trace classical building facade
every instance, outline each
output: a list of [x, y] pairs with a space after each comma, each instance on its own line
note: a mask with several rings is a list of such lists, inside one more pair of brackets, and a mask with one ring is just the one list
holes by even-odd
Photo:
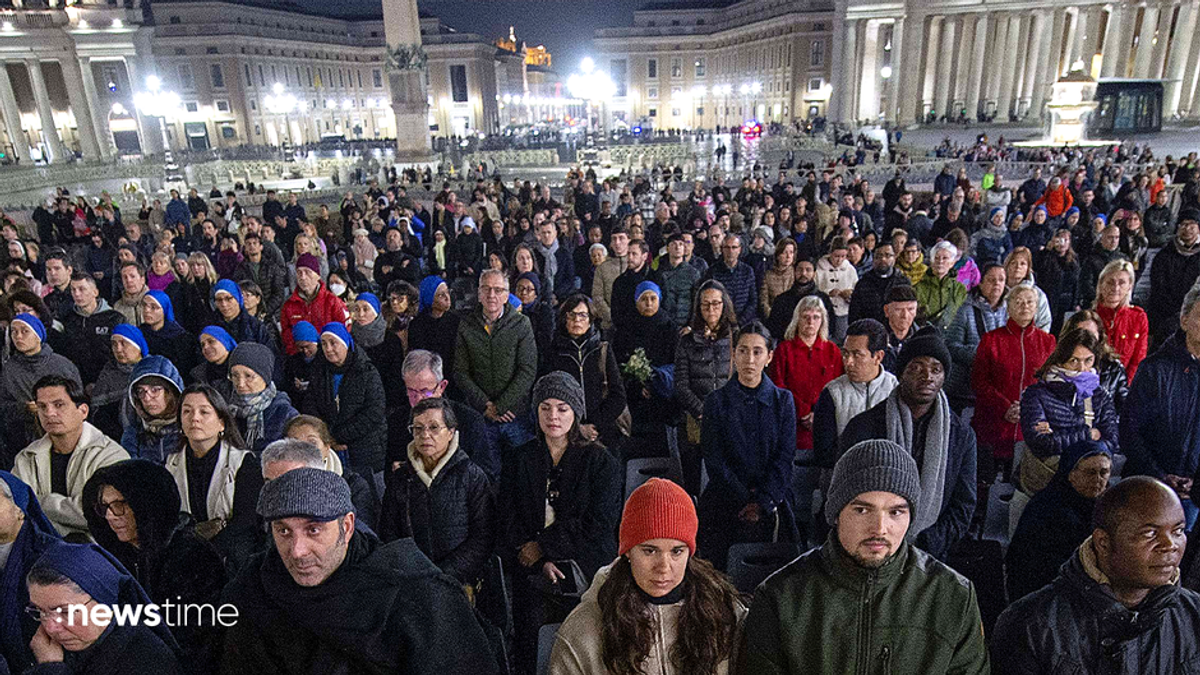
[[[7, 0], [0, 9], [0, 114], [6, 131], [0, 146], [7, 158], [57, 163], [77, 154], [85, 160], [110, 160], [120, 155], [162, 152], [165, 142], [174, 149], [310, 143], [329, 137], [380, 139], [395, 137], [382, 15], [333, 17], [309, 12], [287, 2], [208, 0]], [[530, 104], [514, 107], [520, 114], [500, 114], [507, 101], [549, 101], [564, 96], [557, 73], [545, 66], [528, 64], [524, 47], [505, 51], [480, 35], [458, 32], [431, 15], [418, 19], [427, 63], [430, 130], [435, 135], [499, 132], [506, 125], [540, 119]], [[164, 112], [149, 104], [173, 101], [177, 95], [179, 104]], [[149, 90], [149, 76], [158, 77], [158, 90]]]
[[836, 46], [833, 39], [837, 18], [834, 3], [828, 0], [743, 0], [739, 2], [702, 1], [649, 4], [635, 13], [632, 26], [597, 31], [594, 41], [598, 67], [606, 70], [616, 86], [616, 95], [608, 106], [613, 122], [667, 129], [709, 128], [741, 124], [747, 121], [782, 122], [825, 115], [831, 92], [830, 75]]
[[1200, 119], [1197, 78], [1200, 74], [1199, 1], [1193, 0], [1158, 2], [1048, 2], [1044, 0], [967, 3], [948, 0], [897, 3], [874, 0], [839, 0], [839, 17], [833, 71], [834, 92], [830, 107], [831, 119], [844, 122], [885, 120], [908, 126], [933, 116], [1006, 119], [1039, 118], [1054, 81], [1071, 70], [1081, 69], [1098, 79], [1123, 78], [1163, 80], [1163, 117], [1180, 116]]

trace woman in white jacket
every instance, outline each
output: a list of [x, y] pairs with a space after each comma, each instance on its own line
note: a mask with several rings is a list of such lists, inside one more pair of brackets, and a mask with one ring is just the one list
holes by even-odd
[[694, 557], [698, 521], [693, 501], [683, 488], [668, 480], [653, 478], [632, 493], [625, 506], [620, 529], [619, 559], [598, 571], [591, 586], [558, 631], [549, 666], [550, 675], [633, 675], [637, 673], [704, 675], [726, 675], [730, 670], [746, 611], [735, 588], [707, 562]]

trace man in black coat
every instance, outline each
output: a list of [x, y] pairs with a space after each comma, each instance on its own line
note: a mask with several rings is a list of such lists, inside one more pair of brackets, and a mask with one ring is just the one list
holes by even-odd
[[62, 348], [61, 353], [79, 368], [82, 383], [85, 387], [94, 384], [104, 366], [111, 357], [111, 331], [118, 324], [126, 322], [125, 318], [100, 297], [100, 293], [94, 278], [82, 272], [75, 272], [69, 284], [73, 302], [62, 310], [58, 317], [62, 327], [61, 335], [65, 338], [61, 342]]
[[627, 267], [612, 284], [611, 309], [613, 326], [617, 330], [629, 326], [636, 311], [636, 303], [635, 292], [638, 285], [647, 280], [657, 282], [658, 278], [657, 274], [650, 266], [650, 249], [644, 240], [634, 240], [629, 243]]
[[383, 545], [376, 537], [358, 530], [349, 487], [336, 474], [316, 468], [300, 468], [288, 472], [265, 485], [258, 501], [258, 513], [269, 525], [275, 545], [255, 556], [226, 590], [224, 601], [239, 607], [238, 620], [224, 637], [221, 673], [232, 674], [382, 673], [491, 675], [499, 672], [486, 638], [458, 582], [440, 572], [408, 537]]
[[1150, 270], [1151, 280], [1150, 295], [1146, 308], [1155, 346], [1162, 344], [1179, 327], [1179, 312], [1186, 294], [1200, 276], [1200, 211], [1189, 209], [1180, 213], [1176, 237], [1165, 246], [1154, 258]]
[[244, 259], [232, 275], [235, 281], [252, 281], [258, 285], [262, 291], [262, 303], [267, 316], [277, 318], [287, 297], [287, 271], [281, 255], [275, 257], [272, 253], [278, 254], [277, 250], [273, 251], [266, 249], [259, 234], [251, 232], [244, 235]]
[[1009, 675], [1036, 675], [1066, 672], [1113, 673], [1179, 673], [1200, 662], [1200, 594], [1179, 586], [1180, 565], [1186, 541], [1184, 511], [1174, 490], [1154, 478], [1136, 476], [1124, 480], [1100, 496], [1094, 513], [1092, 534], [1063, 566], [1054, 582], [1014, 603], [999, 618], [992, 639], [993, 672]]
[[854, 289], [850, 302], [848, 321], [852, 323], [861, 319], [870, 318], [885, 324], [884, 305], [891, 289], [896, 286], [910, 286], [911, 282], [905, 274], [895, 269], [896, 253], [890, 241], [885, 241], [877, 245], [874, 254], [873, 268], [859, 279]]
[[817, 289], [815, 281], [815, 270], [814, 261], [806, 259], [799, 259], [795, 266], [794, 282], [791, 288], [778, 296], [773, 300], [770, 314], [764, 324], [775, 339], [781, 340], [790, 322], [796, 306], [805, 297], [812, 295], [821, 299], [829, 316], [833, 316], [833, 309], [831, 301], [827, 295]]
[[[936, 329], [926, 328], [904, 345], [896, 365], [899, 383], [885, 401], [854, 417], [847, 425], [839, 441], [841, 453], [864, 439], [886, 439], [898, 443], [912, 453], [921, 470], [923, 503], [917, 507], [917, 516], [913, 523], [917, 546], [945, 562], [951, 549], [966, 533], [975, 509], [977, 448], [975, 434], [951, 409], [943, 387], [952, 362], [950, 353]], [[939, 485], [934, 473], [945, 476]]]

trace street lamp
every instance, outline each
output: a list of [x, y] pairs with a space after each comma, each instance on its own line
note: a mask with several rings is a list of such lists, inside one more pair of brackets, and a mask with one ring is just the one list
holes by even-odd
[[573, 97], [585, 100], [588, 107], [588, 127], [590, 131], [592, 114], [590, 109], [593, 104], [604, 105], [616, 94], [616, 86], [607, 73], [596, 71], [592, 59], [586, 57], [581, 64], [581, 68], [584, 72], [571, 75], [568, 80], [568, 89]]
[[134, 105], [143, 116], [158, 118], [164, 149], [164, 157], [168, 166], [173, 163], [168, 135], [166, 128], [166, 117], [173, 115], [181, 109], [181, 100], [178, 94], [174, 92], [162, 90], [162, 83], [160, 78], [154, 75], [146, 77], [146, 85], [147, 91], [139, 92], [134, 95]]
[[[290, 114], [298, 108], [298, 99], [293, 95], [286, 92], [283, 83], [276, 82], [272, 88], [273, 94], [264, 97], [264, 104], [268, 111], [274, 114], [282, 114], [284, 118], [284, 127], [287, 138], [291, 142]], [[281, 153], [286, 153], [284, 138], [280, 137]]]
[[880, 75], [882, 79], [886, 80], [890, 78], [892, 74], [892, 68], [889, 66], [883, 66], [880, 71]]

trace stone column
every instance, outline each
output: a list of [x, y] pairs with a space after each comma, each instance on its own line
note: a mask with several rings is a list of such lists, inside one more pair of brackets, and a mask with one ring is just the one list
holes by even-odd
[[[1172, 21], [1174, 17], [1175, 6], [1171, 5], [1166, 5], [1160, 8], [1160, 24], [1151, 58], [1150, 77], [1155, 78], [1163, 77]], [[1181, 36], [1177, 29], [1176, 36]]]
[[[985, 110], [988, 102], [998, 106], [997, 100], [999, 96], [1002, 74], [1007, 68], [1003, 61], [999, 59], [989, 59], [985, 100]], [[996, 13], [993, 17], [995, 24], [992, 41], [989, 46], [989, 53], [994, 54], [1001, 53], [1006, 48], [1009, 19], [1008, 14]]]
[[1146, 78], [1150, 75], [1154, 46], [1153, 41], [1157, 27], [1159, 15], [1159, 9], [1157, 5], [1148, 5], [1144, 10], [1143, 19], [1138, 38], [1138, 43], [1134, 63], [1134, 78]]
[[[166, 150], [163, 139], [162, 128], [160, 120], [142, 115], [136, 108], [130, 111], [137, 123], [139, 131], [140, 142], [143, 155], [162, 155]], [[134, 92], [141, 91], [144, 86], [143, 72], [136, 59], [125, 57], [124, 62], [131, 88]]]
[[[1180, 107], [1188, 109], [1188, 119], [1200, 119], [1200, 67], [1200, 39], [1193, 38], [1189, 55], [1188, 55], [1181, 86]], [[1197, 18], [1197, 26], [1200, 27], [1200, 9], [1194, 2], [1192, 12]]]
[[109, 109], [100, 102], [91, 63], [90, 57], [81, 57], [79, 61], [85, 98], [91, 114], [98, 144], [102, 158], [109, 161], [117, 155], [109, 124]]
[[975, 22], [974, 33], [973, 55], [969, 70], [970, 74], [966, 81], [967, 91], [965, 104], [968, 116], [972, 121], [978, 119], [981, 88], [983, 84], [983, 69], [986, 56], [988, 29], [988, 14], [984, 12], [979, 14]]
[[1032, 15], [1031, 36], [1025, 74], [1021, 97], [1030, 101], [1028, 113], [1036, 118], [1040, 116], [1041, 101], [1037, 101], [1038, 106], [1034, 107], [1038, 89], [1044, 86], [1044, 81], [1042, 77], [1044, 70], [1042, 66], [1047, 19], [1045, 11], [1038, 10]]
[[862, 47], [861, 83], [859, 90], [859, 97], [856, 117], [872, 123], [878, 120], [880, 95], [879, 54], [882, 47], [879, 42], [880, 24], [877, 20], [866, 21]]
[[1127, 20], [1128, 7], [1118, 4], [1114, 4], [1109, 14], [1102, 47], [1101, 77], [1113, 77], [1117, 72], [1119, 64], [1127, 57], [1128, 45], [1121, 43], [1123, 25]]
[[922, 53], [925, 42], [925, 17], [916, 13], [905, 18], [905, 33], [899, 53], [899, 64], [894, 75], [898, 79], [897, 92], [899, 97], [896, 123], [901, 126], [911, 126], [919, 121], [917, 111], [919, 88], [922, 76]]
[[951, 114], [948, 108], [952, 81], [953, 79], [954, 57], [958, 19], [952, 16], [948, 16], [944, 19], [941, 37], [937, 71], [935, 78], [935, 92], [934, 106], [939, 116]]
[[1065, 63], [1060, 66], [1061, 74], [1069, 71], [1072, 64], [1077, 56], [1078, 39], [1080, 26], [1082, 19], [1082, 9], [1077, 8], [1073, 9], [1068, 9], [1065, 19], [1066, 36], [1064, 40], [1064, 57]]
[[[921, 107], [920, 113], [923, 120], [927, 107], [935, 109], [935, 85], [938, 75], [938, 67], [940, 59], [940, 48], [941, 36], [945, 21], [945, 17], [932, 17], [930, 21], [929, 37], [927, 41], [926, 60], [924, 71], [924, 77], [921, 87]], [[937, 111], [939, 115], [943, 111]]]
[[21, 124], [21, 116], [9, 75], [4, 63], [0, 61], [0, 106], [10, 142], [17, 157], [30, 164], [30, 149], [27, 138]]
[[[407, 64], [394, 65], [389, 63], [386, 67], [396, 125], [397, 161], [428, 159], [431, 155], [427, 93], [424, 78], [425, 66], [410, 60]], [[418, 11], [416, 0], [383, 0], [385, 35], [389, 60], [398, 48], [423, 55]]]
[[1012, 100], [1012, 108], [1014, 115], [1022, 114], [1021, 105], [1022, 93], [1025, 88], [1026, 63], [1030, 55], [1030, 49], [1029, 40], [1032, 22], [1031, 17], [1018, 15], [1018, 22], [1019, 28], [1017, 46], [1014, 56], [1012, 66], [1014, 68]]
[[1164, 116], [1172, 114], [1179, 110], [1183, 91], [1187, 64], [1191, 54], [1197, 28], [1197, 11], [1200, 7], [1194, 2], [1180, 5], [1180, 12], [1167, 66], [1164, 96]]
[[72, 156], [63, 143], [55, 125], [50, 101], [40, 61], [36, 59], [27, 59], [25, 62], [28, 69], [36, 104], [42, 127], [42, 134], [49, 152], [49, 163], [60, 163], [68, 160]]
[[[949, 95], [950, 107], [956, 116], [959, 110], [966, 108], [965, 103], [967, 98], [968, 80], [972, 67], [971, 58], [974, 52], [974, 45], [975, 25], [978, 15], [974, 14], [958, 15], [958, 42], [954, 68], [955, 72], [954, 82]], [[968, 119], [972, 119], [972, 114], [968, 111]]]
[[833, 93], [836, 102], [835, 111], [830, 115], [833, 121], [841, 123], [851, 123], [855, 118], [857, 112], [854, 107], [854, 88], [858, 79], [858, 64], [856, 63], [858, 20], [847, 20], [842, 23], [841, 49], [835, 55], [834, 70], [833, 76], [835, 89]]
[[71, 108], [75, 119], [80, 139], [83, 158], [90, 161], [100, 161], [104, 159], [98, 140], [92, 114], [92, 107], [86, 99], [84, 79], [80, 64], [76, 58], [69, 56], [60, 61]]
[[[1012, 107], [1014, 82], [1016, 73], [1014, 68], [1008, 67], [1001, 70], [1000, 87], [997, 99], [998, 121], [1007, 123]], [[1017, 53], [1020, 34], [1020, 15], [1012, 15], [1007, 19], [1008, 25], [1006, 36], [1006, 45], [1004, 54], [1012, 55]]]
[[900, 82], [901, 78], [900, 67], [901, 63], [900, 56], [906, 44], [904, 34], [908, 20], [904, 18], [896, 18], [892, 28], [892, 39], [891, 61], [892, 73], [886, 84], [888, 97], [888, 108], [884, 111], [886, 120], [895, 123], [900, 105]]

